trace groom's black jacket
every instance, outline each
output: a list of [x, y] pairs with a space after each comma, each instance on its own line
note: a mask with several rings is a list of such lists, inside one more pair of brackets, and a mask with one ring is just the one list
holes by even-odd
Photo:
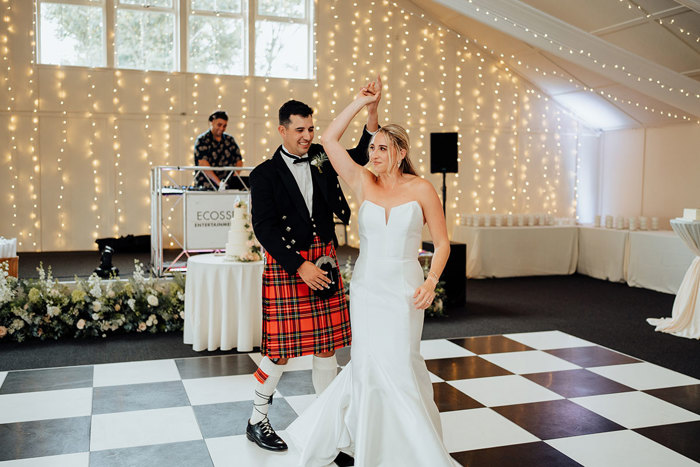
[[[297, 270], [305, 260], [298, 252], [309, 248], [316, 234], [325, 242], [334, 241], [337, 245], [333, 213], [346, 225], [350, 217], [350, 210], [339, 183], [337, 174], [327, 159], [320, 167], [311, 165], [313, 188], [312, 216], [310, 216], [302, 194], [292, 174], [283, 159], [280, 146], [276, 151], [272, 158], [260, 164], [250, 173], [251, 200], [253, 229], [258, 240], [269, 254], [291, 275], [295, 275]], [[362, 166], [368, 162], [368, 147], [372, 135], [365, 129], [357, 146], [348, 151], [353, 160]], [[321, 144], [312, 144], [307, 155], [312, 159], [324, 151]]]

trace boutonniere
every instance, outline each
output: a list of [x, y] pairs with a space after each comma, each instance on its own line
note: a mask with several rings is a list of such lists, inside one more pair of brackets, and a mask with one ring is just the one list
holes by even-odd
[[322, 166], [324, 163], [328, 161], [328, 157], [326, 153], [323, 151], [313, 157], [310, 161], [310, 164], [318, 169], [321, 174], [322, 172]]

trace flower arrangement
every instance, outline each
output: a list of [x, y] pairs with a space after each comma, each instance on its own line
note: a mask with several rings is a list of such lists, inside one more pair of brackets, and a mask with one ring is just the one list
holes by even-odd
[[[244, 227], [249, 240], [247, 242], [248, 252], [242, 256], [235, 256], [233, 260], [240, 262], [253, 262], [262, 260], [262, 247], [255, 236], [249, 215], [246, 214], [245, 219], [245, 223]], [[239, 199], [234, 205], [234, 209], [243, 209], [247, 214], [247, 204]]]
[[178, 331], [183, 330], [184, 312], [184, 276], [175, 274], [173, 282], [158, 282], [150, 276], [146, 276], [142, 265], [136, 260], [134, 275], [127, 281], [106, 281], [93, 274], [87, 279], [76, 279], [75, 286], [71, 287], [60, 283], [52, 277], [51, 269], [44, 271], [43, 266], [38, 267], [39, 279], [18, 280], [7, 276], [7, 272], [0, 270], [0, 339], [8, 339], [20, 342], [31, 339], [56, 339], [70, 337], [106, 337], [111, 334], [134, 332], [147, 332], [152, 333]]
[[322, 165], [329, 160], [327, 154], [323, 151], [313, 157], [309, 162], [310, 164], [318, 169], [321, 174], [322, 172]]
[[[434, 291], [436, 295], [432, 303], [425, 311], [425, 315], [430, 318], [447, 316], [445, 309], [445, 300], [446, 296], [444, 286], [444, 280], [437, 283]], [[350, 282], [352, 278], [353, 269], [349, 256], [348, 259], [340, 272], [344, 287], [344, 291], [349, 304], [350, 296]], [[429, 269], [429, 264], [424, 264], [422, 265], [424, 276], [427, 280]]]

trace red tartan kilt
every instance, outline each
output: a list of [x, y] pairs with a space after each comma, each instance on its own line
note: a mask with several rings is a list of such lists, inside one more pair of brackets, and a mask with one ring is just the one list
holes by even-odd
[[[272, 358], [290, 358], [329, 351], [349, 345], [351, 341], [350, 319], [347, 303], [341, 282], [338, 292], [326, 300], [317, 298], [297, 273], [292, 277], [266, 252], [266, 263], [263, 275], [263, 321], [261, 353]], [[332, 242], [322, 243], [316, 236], [308, 251], [302, 251], [300, 255], [312, 262], [325, 254], [337, 260], [335, 249]]]

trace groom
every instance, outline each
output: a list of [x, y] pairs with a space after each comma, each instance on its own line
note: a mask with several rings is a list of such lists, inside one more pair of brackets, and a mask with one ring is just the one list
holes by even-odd
[[[340, 187], [337, 175], [324, 153], [321, 145], [312, 143], [314, 135], [313, 110], [303, 103], [291, 99], [280, 108], [278, 132], [282, 138], [282, 144], [270, 159], [257, 166], [250, 174], [252, 218], [255, 235], [266, 251], [266, 263], [263, 275], [263, 333], [261, 347], [262, 360], [254, 376], [257, 380], [252, 413], [245, 432], [248, 438], [262, 448], [273, 451], [285, 451], [288, 445], [274, 432], [267, 417], [273, 394], [289, 358], [313, 354], [312, 379], [315, 391], [319, 394], [328, 386], [337, 373], [336, 349], [349, 345], [351, 341], [349, 312], [342, 286], [329, 298], [323, 299], [315, 296], [313, 291], [327, 288], [331, 280], [314, 263], [320, 256], [331, 256], [336, 262], [334, 213], [346, 225], [350, 217], [350, 209]], [[367, 124], [357, 147], [349, 151], [354, 160], [364, 166], [368, 161], [367, 149], [373, 133], [378, 130], [377, 100], [369, 110]]]

